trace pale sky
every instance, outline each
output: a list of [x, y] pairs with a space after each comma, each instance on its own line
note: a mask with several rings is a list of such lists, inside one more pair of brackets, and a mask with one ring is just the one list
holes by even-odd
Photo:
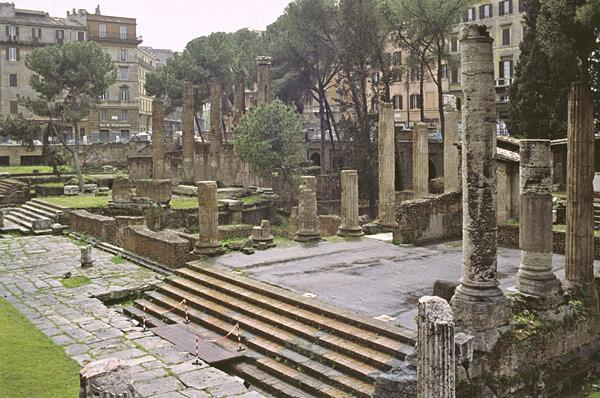
[[92, 14], [99, 3], [101, 14], [137, 18], [137, 36], [143, 36], [142, 46], [150, 46], [156, 48], [167, 48], [180, 52], [191, 39], [217, 31], [232, 32], [242, 28], [262, 30], [280, 16], [290, 0], [135, 0], [8, 0], [15, 3], [15, 8], [19, 8], [48, 11], [51, 16], [66, 17], [67, 10], [84, 8]]

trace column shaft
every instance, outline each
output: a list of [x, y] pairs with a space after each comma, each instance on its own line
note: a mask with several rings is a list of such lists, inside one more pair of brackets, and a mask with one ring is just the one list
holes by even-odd
[[429, 160], [428, 133], [426, 124], [422, 123], [415, 123], [413, 130], [412, 139], [412, 178], [414, 198], [418, 198], [427, 195], [429, 192], [428, 182], [429, 184]]
[[320, 240], [320, 235], [318, 227], [318, 206], [316, 196], [316, 178], [313, 176], [301, 176], [300, 192], [298, 210], [298, 229], [295, 235], [295, 240], [301, 242], [316, 241]]
[[223, 250], [219, 241], [218, 224], [218, 212], [217, 185], [215, 181], [202, 181], [197, 183], [198, 193], [198, 205], [199, 235], [194, 250], [195, 254], [206, 255], [213, 255], [222, 254]]
[[445, 114], [444, 149], [444, 190], [446, 193], [458, 190], [460, 186], [459, 177], [459, 151], [455, 144], [458, 138], [458, 112], [454, 111], [447, 111]]
[[356, 170], [343, 170], [341, 173], [341, 223], [339, 228], [337, 234], [341, 236], [362, 236], [363, 234], [362, 229], [359, 224], [359, 205], [358, 182], [358, 175]]
[[153, 128], [152, 135], [152, 158], [153, 162], [152, 175], [153, 179], [165, 179], [165, 136], [164, 115], [162, 101], [155, 99], [152, 103], [152, 124]]
[[387, 229], [393, 229], [397, 224], [395, 218], [395, 142], [394, 119], [394, 112], [391, 103], [380, 102], [379, 106], [378, 147], [379, 185], [378, 224]]
[[183, 166], [183, 182], [188, 183], [194, 183], [194, 148], [195, 144], [194, 133], [194, 108], [193, 85], [191, 81], [184, 81], [182, 117], [182, 144]]

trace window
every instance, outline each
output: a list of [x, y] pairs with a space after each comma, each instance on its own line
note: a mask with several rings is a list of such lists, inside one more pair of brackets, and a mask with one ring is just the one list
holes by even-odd
[[506, 27], [502, 27], [502, 44], [503, 46], [507, 46], [511, 44], [511, 27], [509, 26], [504, 26]]
[[377, 112], [378, 110], [378, 100], [377, 96], [372, 96], [371, 99], [371, 111], [373, 112]]
[[422, 100], [420, 95], [418, 94], [411, 94], [409, 100], [410, 103], [409, 104], [410, 109], [420, 109], [422, 105]]
[[411, 69], [411, 80], [420, 80], [421, 76], [421, 70], [419, 67], [413, 66]]
[[64, 30], [56, 30], [56, 42], [60, 44], [63, 44], [64, 40]]
[[130, 134], [129, 130], [120, 130], [120, 140], [121, 142], [125, 142], [129, 141]]
[[128, 111], [127, 109], [123, 109], [122, 111], [121, 109], [121, 119], [119, 120], [126, 121], [128, 120]]
[[108, 111], [106, 110], [100, 110], [100, 121], [104, 122], [108, 121]]
[[454, 53], [458, 52], [459, 51], [459, 47], [458, 36], [456, 35], [452, 35], [450, 38], [450, 51]]
[[393, 70], [391, 76], [391, 81], [394, 82], [401, 82], [402, 80], [402, 71], [398, 70]]
[[373, 84], [378, 84], [379, 82], [379, 74], [378, 72], [374, 72], [372, 75], [371, 80]]
[[18, 104], [17, 100], [11, 100], [10, 103], [10, 113], [13, 114], [17, 114], [18, 112]]
[[127, 26], [120, 26], [120, 39], [126, 39], [127, 37]]
[[525, 12], [525, 9], [524, 0], [518, 0], [518, 12], [520, 13]]
[[34, 42], [36, 42], [40, 40], [42, 35], [41, 28], [32, 28], [32, 38]]
[[448, 77], [448, 66], [447, 64], [443, 64], [442, 66], [441, 64], [441, 78], [443, 79], [447, 79]]
[[493, 11], [492, 4], [487, 4], [479, 7], [479, 17], [480, 19], [484, 19], [491, 18], [493, 13]]
[[126, 49], [121, 49], [120, 52], [120, 61], [123, 62], [127, 62], [128, 60], [128, 50]]
[[476, 20], [476, 8], [474, 7], [468, 9], [466, 14], [465, 17], [465, 22], [468, 22]]
[[109, 89], [107, 88], [105, 92], [100, 96], [100, 100], [108, 100], [109, 98]]
[[78, 41], [85, 41], [85, 32], [83, 31], [78, 31]]
[[396, 95], [392, 97], [393, 104], [393, 108], [397, 110], [402, 110], [403, 108], [403, 100], [402, 95]]
[[460, 83], [459, 72], [459, 67], [457, 66], [453, 66], [450, 71], [450, 84], [458, 84]]
[[124, 87], [120, 87], [120, 100], [125, 101], [129, 101], [130, 97], [129, 92], [129, 88], [126, 86], [122, 86]]
[[512, 0], [504, 0], [499, 3], [499, 15], [501, 16], [508, 15], [512, 14], [513, 9], [512, 8]]
[[120, 66], [119, 67], [119, 79], [122, 80], [128, 80], [128, 67]]
[[17, 61], [19, 57], [19, 52], [17, 48], [13, 47], [9, 47], [8, 49], [7, 47], [7, 59], [10, 61]]
[[101, 24], [103, 23], [99, 24], [99, 37], [102, 38], [106, 38], [107, 36], [106, 24]]
[[401, 58], [402, 54], [401, 51], [396, 51], [392, 53], [392, 66], [397, 66], [401, 65]]
[[17, 87], [17, 74], [9, 74], [9, 86], [12, 87]]
[[509, 60], [504, 60], [500, 61], [499, 66], [499, 85], [509, 85], [512, 79], [513, 73], [513, 63], [512, 59], [507, 59]]

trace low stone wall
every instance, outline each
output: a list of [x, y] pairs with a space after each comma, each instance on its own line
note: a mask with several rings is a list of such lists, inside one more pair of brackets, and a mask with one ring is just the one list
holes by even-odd
[[146, 179], [135, 181], [136, 192], [136, 196], [141, 197], [146, 197], [157, 203], [169, 203], [171, 199], [172, 195], [171, 190], [171, 181], [167, 179], [160, 180]]
[[173, 233], [168, 231], [155, 232], [142, 225], [136, 225], [125, 228], [122, 236], [123, 248], [127, 250], [165, 265], [171, 268], [179, 268], [192, 259], [190, 252], [192, 247], [189, 241], [180, 237]]
[[135, 216], [117, 216], [115, 218], [117, 230], [116, 243], [119, 246], [123, 246], [123, 240], [126, 228], [132, 226], [136, 225], [140, 225], [144, 226], [146, 225], [146, 221], [145, 217]]
[[111, 244], [115, 244], [117, 236], [117, 226], [114, 218], [93, 214], [85, 210], [76, 210], [69, 213], [69, 222], [70, 228], [74, 231], [84, 233], [92, 236]]
[[336, 235], [338, 229], [341, 222], [341, 217], [336, 215], [318, 215], [318, 223], [320, 235], [323, 237]]
[[244, 237], [250, 237], [252, 233], [253, 225], [243, 224], [238, 224], [236, 225], [222, 225], [218, 226], [219, 240], [224, 240], [237, 238]]
[[455, 238], [460, 237], [462, 233], [462, 196], [460, 192], [453, 192], [440, 195], [435, 195], [408, 201], [396, 202], [396, 219], [398, 226], [394, 229], [393, 234], [394, 242], [403, 243], [422, 243], [435, 240]]

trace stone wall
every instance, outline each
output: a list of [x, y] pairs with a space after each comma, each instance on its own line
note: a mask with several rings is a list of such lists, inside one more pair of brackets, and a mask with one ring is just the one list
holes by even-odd
[[122, 239], [123, 241], [123, 248], [127, 250], [165, 265], [171, 268], [178, 268], [184, 266], [186, 262], [191, 260], [190, 252], [192, 247], [189, 241], [177, 236], [173, 233], [166, 231], [156, 232], [152, 231], [143, 225], [136, 225], [125, 228]]
[[456, 238], [461, 236], [462, 230], [462, 196], [459, 191], [440, 195], [432, 195], [428, 197], [400, 202], [396, 202], [396, 221], [398, 225], [393, 232], [394, 242], [405, 243], [421, 243], [434, 240]]
[[496, 172], [497, 180], [497, 223], [504, 223], [511, 219], [518, 220], [520, 211], [519, 170], [519, 163], [507, 160], [498, 156], [497, 159], [497, 168]]
[[341, 217], [337, 215], [333, 215], [329, 214], [330, 215], [318, 215], [318, 223], [320, 235], [323, 237], [336, 235], [341, 222]]
[[[402, 131], [396, 133], [396, 179], [395, 190], [398, 191], [412, 189], [412, 136], [411, 132]], [[443, 163], [443, 143], [433, 141], [429, 141], [429, 179], [440, 177], [444, 176]]]
[[76, 210], [69, 213], [69, 222], [70, 228], [74, 231], [90, 235], [110, 244], [116, 244], [117, 228], [115, 219], [113, 218], [91, 213], [85, 210]]

